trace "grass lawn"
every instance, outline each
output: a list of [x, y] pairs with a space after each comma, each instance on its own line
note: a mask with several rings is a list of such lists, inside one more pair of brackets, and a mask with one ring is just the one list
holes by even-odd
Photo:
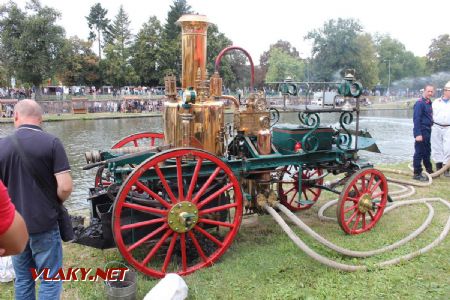
[[[300, 251], [268, 215], [249, 217], [241, 227], [236, 239], [230, 248], [214, 266], [200, 270], [184, 278], [189, 288], [189, 299], [439, 299], [450, 299], [450, 238], [448, 237], [439, 246], [411, 261], [384, 269], [371, 269], [370, 271], [349, 273], [329, 268], [310, 258]], [[320, 221], [316, 215], [320, 206], [334, 196], [324, 192], [320, 201], [309, 210], [297, 213], [301, 219], [319, 233], [338, 245], [358, 250], [368, 250], [388, 245], [402, 238], [421, 225], [428, 213], [425, 205], [404, 206], [384, 215], [376, 227], [370, 232], [355, 236], [345, 235], [337, 223]], [[435, 218], [429, 228], [415, 240], [395, 251], [364, 260], [345, 258], [318, 244], [302, 232], [296, 231], [310, 246], [321, 254], [345, 263], [352, 264], [364, 263], [369, 265], [407, 253], [423, 247], [439, 235], [449, 215], [448, 209], [442, 204], [435, 203]], [[64, 268], [73, 267], [103, 268], [108, 261], [122, 259], [116, 248], [102, 251], [74, 244], [65, 244], [64, 249]], [[63, 299], [105, 299], [103, 282], [69, 282], [64, 284]], [[424, 197], [441, 197], [450, 201], [450, 179], [442, 176], [433, 182], [431, 187], [417, 189], [417, 194], [410, 199]], [[158, 281], [140, 275], [138, 281], [138, 300], [142, 298]], [[11, 299], [13, 295], [13, 284], [0, 284], [0, 299]], [[326, 215], [335, 216], [334, 206]], [[406, 169], [406, 165], [396, 166]]]

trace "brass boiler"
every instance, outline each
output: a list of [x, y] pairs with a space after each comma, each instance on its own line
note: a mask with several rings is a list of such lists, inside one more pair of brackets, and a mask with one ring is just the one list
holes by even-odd
[[[224, 151], [223, 135], [224, 129], [224, 103], [215, 99], [220, 96], [218, 89], [221, 93], [221, 80], [216, 79], [218, 75], [213, 75], [214, 80], [211, 80], [211, 90], [207, 79], [206, 60], [207, 30], [209, 23], [204, 15], [183, 15], [177, 22], [182, 28], [182, 83], [183, 97], [178, 97], [175, 85], [176, 81], [175, 76], [166, 76], [165, 81], [167, 100], [164, 104], [164, 126], [165, 142], [175, 147], [184, 147], [189, 146], [205, 150], [219, 156], [223, 155]], [[214, 86], [220, 84], [220, 87]]]

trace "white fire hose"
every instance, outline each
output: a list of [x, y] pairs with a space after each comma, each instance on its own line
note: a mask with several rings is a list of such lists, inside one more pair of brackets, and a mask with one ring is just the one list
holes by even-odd
[[[407, 205], [424, 204], [428, 207], [429, 213], [426, 219], [420, 227], [404, 238], [392, 244], [382, 248], [366, 251], [355, 251], [338, 246], [327, 240], [318, 234], [303, 222], [294, 214], [284, 206], [278, 203], [275, 206], [288, 217], [291, 221], [321, 244], [345, 256], [362, 258], [377, 255], [397, 248], [412, 240], [425, 230], [430, 224], [434, 216], [434, 210], [429, 202], [442, 202], [450, 211], [450, 202], [441, 198], [424, 198], [420, 199], [396, 201], [385, 209], [385, 214], [396, 208]], [[341, 263], [320, 255], [303, 242], [278, 213], [271, 207], [266, 204], [264, 207], [296, 245], [310, 257], [330, 267], [346, 271], [368, 270], [367, 265], [353, 265]], [[441, 243], [449, 233], [450, 229], [450, 212], [447, 221], [440, 235], [432, 242], [419, 250], [388, 260], [377, 263], [371, 267], [384, 267], [397, 264], [411, 259], [427, 252]], [[427, 183], [419, 183], [389, 178], [386, 179], [401, 189], [390, 193], [393, 199], [397, 200], [408, 197], [414, 194], [416, 189], [411, 185], [422, 186], [429, 186], [432, 182], [432, 178], [440, 175], [450, 167], [450, 161], [440, 170], [432, 174], [426, 174], [429, 179]], [[337, 199], [327, 203], [320, 208], [318, 213], [321, 220], [336, 220], [336, 218], [327, 217], [323, 215], [326, 210], [337, 203]], [[390, 172], [398, 174], [404, 174], [411, 175], [404, 172], [386, 169], [382, 172]]]

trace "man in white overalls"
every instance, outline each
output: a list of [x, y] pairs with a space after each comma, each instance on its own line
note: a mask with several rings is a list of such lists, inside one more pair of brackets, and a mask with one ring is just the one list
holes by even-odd
[[[450, 81], [444, 86], [443, 96], [432, 103], [433, 116], [433, 120], [434, 124], [432, 127], [431, 140], [432, 158], [436, 163], [436, 168], [437, 170], [441, 169], [444, 165], [450, 161], [450, 91]], [[450, 168], [443, 174], [447, 177], [450, 177]]]

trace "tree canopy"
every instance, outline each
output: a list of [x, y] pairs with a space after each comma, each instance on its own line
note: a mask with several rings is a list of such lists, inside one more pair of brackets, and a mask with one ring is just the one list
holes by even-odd
[[42, 6], [38, 0], [33, 0], [26, 5], [26, 11], [22, 11], [14, 2], [10, 2], [1, 6], [0, 11], [0, 34], [1, 38], [0, 49], [2, 60], [4, 62], [9, 74], [15, 77], [22, 82], [40, 86], [45, 79], [53, 77], [57, 70], [61, 68], [61, 51], [64, 45], [64, 36], [65, 32], [63, 28], [55, 24], [56, 20], [60, 17], [60, 13], [53, 9], [46, 6]]
[[443, 71], [448, 72], [450, 69], [450, 34], [445, 34], [441, 35], [432, 41], [431, 46], [430, 44], [428, 55], [427, 53], [428, 65], [432, 72], [439, 72]]
[[90, 30], [89, 35], [89, 40], [98, 40], [98, 51], [99, 57], [101, 60], [101, 51], [103, 47], [102, 44], [104, 39], [107, 39], [109, 33], [110, 25], [110, 20], [106, 16], [108, 11], [102, 7], [100, 3], [96, 3], [95, 5], [91, 7], [90, 12], [86, 19], [88, 22], [88, 26]]

